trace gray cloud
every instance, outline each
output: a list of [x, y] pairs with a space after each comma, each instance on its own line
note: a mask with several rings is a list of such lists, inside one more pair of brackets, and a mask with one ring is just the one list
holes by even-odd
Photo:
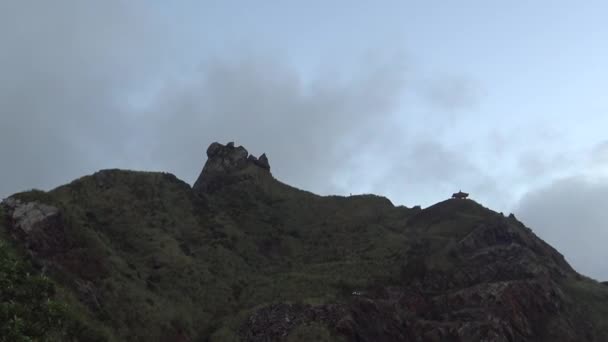
[[426, 81], [421, 88], [421, 93], [428, 102], [442, 110], [454, 111], [455, 110], [470, 109], [476, 107], [484, 94], [483, 88], [472, 79], [461, 75], [457, 76], [446, 76], [436, 77]]
[[[482, 171], [455, 150], [446, 148], [423, 115], [400, 107], [404, 93], [429, 93], [426, 105], [439, 105], [447, 110], [469, 105], [477, 101], [472, 83], [464, 78], [433, 78], [431, 84], [415, 80], [428, 78], [420, 75], [413, 77], [401, 53], [383, 59], [378, 52], [365, 56], [353, 68], [356, 58], [345, 59], [348, 69], [334, 66], [303, 77], [286, 61], [269, 57], [269, 52], [256, 53], [237, 51], [230, 58], [225, 54], [219, 57], [199, 56], [205, 62], [195, 71], [168, 78], [180, 50], [170, 52], [175, 41], [160, 19], [141, 1], [111, 0], [97, 3], [63, 0], [50, 3], [25, 0], [1, 2], [0, 7], [0, 40], [4, 53], [0, 55], [0, 152], [3, 156], [0, 196], [34, 187], [47, 189], [101, 168], [113, 167], [167, 170], [192, 183], [205, 161], [204, 151], [211, 141], [236, 141], [257, 154], [267, 152], [276, 175], [286, 182], [321, 193], [387, 190], [386, 194], [398, 194], [395, 184], [431, 191], [438, 184], [453, 191], [454, 184], [469, 184], [464, 180], [472, 174], [479, 176]], [[492, 181], [486, 176], [477, 178], [481, 190], [490, 193]], [[441, 113], [432, 119], [441, 125]], [[149, 91], [159, 84], [163, 85], [157, 92]]]
[[591, 180], [587, 177], [577, 176], [557, 180], [545, 187], [528, 192], [521, 200], [515, 211], [518, 216], [540, 236], [555, 247], [566, 256], [567, 260], [580, 272], [603, 280], [608, 279], [608, 251], [605, 247], [608, 240], [608, 211], [605, 205], [608, 194], [608, 179]]
[[505, 193], [498, 182], [485, 172], [465, 153], [462, 145], [454, 143], [450, 145], [429, 138], [404, 141], [393, 152], [391, 160], [384, 160], [384, 164], [389, 165], [384, 174], [377, 178], [374, 191], [386, 194], [393, 198], [403, 198], [407, 204], [419, 204], [426, 206], [447, 198], [460, 188], [464, 191], [470, 192], [475, 200], [497, 207], [503, 208], [507, 205]]
[[[319, 73], [309, 81], [302, 80], [297, 71], [282, 61], [257, 56], [238, 60], [217, 59], [204, 65], [187, 80], [166, 86], [145, 116], [159, 129], [152, 134], [157, 138], [157, 144], [148, 144], [149, 160], [171, 160], [166, 167], [192, 181], [196, 177], [205, 158], [202, 154], [209, 141], [235, 141], [248, 147], [253, 154], [265, 152], [269, 155], [274, 174], [288, 183], [320, 193], [378, 192], [407, 203], [428, 204], [444, 198], [422, 198], [424, 193], [450, 193], [460, 186], [475, 192], [481, 201], [500, 195], [497, 183], [462, 153], [465, 149], [458, 144], [449, 148], [439, 140], [442, 134], [418, 113], [401, 109], [398, 103], [403, 94], [422, 85], [410, 82], [410, 71], [399, 58], [364, 60], [357, 72], [344, 77], [338, 68], [328, 75]], [[503, 206], [503, 201], [493, 201]], [[441, 120], [435, 120], [443, 127]]]
[[47, 189], [100, 168], [113, 167], [149, 168], [172, 171], [191, 182], [200, 169], [206, 147], [210, 142], [235, 140], [257, 153], [268, 152], [274, 167], [285, 180], [316, 191], [329, 192], [336, 190], [327, 179], [361, 145], [378, 138], [403, 89], [404, 67], [398, 58], [385, 61], [363, 61], [356, 75], [340, 75], [339, 69], [330, 74], [320, 74], [314, 80], [304, 82], [294, 68], [283, 62], [249, 54], [233, 59], [222, 58], [210, 59], [199, 70], [178, 81], [168, 82], [147, 107], [128, 96], [146, 91], [171, 57], [164, 52], [168, 48], [160, 21], [139, 2], [111, 0], [93, 4], [76, 1], [36, 2], [27, 0], [2, 2], [0, 6], [0, 41], [3, 45], [0, 57], [0, 152], [3, 156], [0, 196], [34, 187]]
[[102, 2], [9, 0], [0, 2], [0, 76], [0, 153], [3, 157], [0, 187], [0, 196], [33, 187], [48, 188], [100, 167], [114, 165], [123, 158], [123, 144], [128, 139], [133, 123], [125, 113], [122, 104], [129, 89], [144, 81], [152, 65], [157, 64], [162, 54], [151, 53], [158, 50], [153, 39], [163, 38], [149, 21], [152, 17], [143, 6], [136, 6], [137, 2], [111, 0]]
[[591, 163], [598, 166], [603, 166], [608, 165], [608, 140], [602, 142], [597, 144], [592, 150], [591, 155]]
[[566, 171], [576, 163], [576, 160], [569, 154], [563, 152], [559, 152], [551, 154], [547, 153], [542, 153], [540, 149], [533, 149], [531, 150], [527, 150], [521, 153], [518, 160], [518, 166], [523, 178], [528, 179], [532, 179], [545, 178], [546, 176]]
[[190, 181], [197, 175], [203, 160], [204, 144], [217, 140], [225, 142], [233, 140], [250, 148], [252, 153], [267, 152], [273, 168], [283, 180], [295, 185], [321, 192], [333, 192], [337, 190], [330, 180], [333, 174], [349, 161], [352, 154], [365, 149], [365, 145], [377, 140], [387, 141], [384, 133], [404, 86], [404, 69], [399, 61], [379, 61], [375, 64], [362, 65], [359, 73], [344, 79], [321, 76], [307, 82], [302, 80], [296, 70], [283, 62], [266, 58], [251, 58], [238, 61], [217, 60], [206, 64], [185, 83], [167, 86], [147, 115], [158, 130], [152, 134], [158, 138], [150, 157], [162, 160], [173, 160], [172, 165], [180, 165], [179, 173], [185, 174]]

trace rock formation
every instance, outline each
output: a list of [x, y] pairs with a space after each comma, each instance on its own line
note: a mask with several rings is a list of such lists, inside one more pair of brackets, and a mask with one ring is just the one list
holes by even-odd
[[204, 166], [202, 171], [192, 188], [199, 193], [207, 193], [215, 191], [227, 183], [232, 183], [248, 179], [252, 179], [256, 173], [262, 172], [270, 174], [270, 165], [267, 157], [264, 153], [258, 158], [249, 154], [247, 150], [242, 146], [235, 147], [234, 142], [230, 142], [225, 145], [215, 142], [207, 148], [207, 155], [208, 159]]
[[1, 203], [7, 212], [11, 229], [10, 233], [17, 239], [22, 242], [30, 254], [45, 257], [59, 253], [66, 248], [66, 238], [62, 223], [61, 215], [58, 208], [38, 202], [25, 202], [15, 198], [8, 198]]
[[58, 209], [52, 206], [36, 202], [25, 203], [16, 198], [8, 198], [2, 203], [9, 210], [10, 216], [14, 223], [14, 227], [25, 234], [30, 234], [35, 230], [41, 228], [41, 223], [58, 215], [59, 211]]

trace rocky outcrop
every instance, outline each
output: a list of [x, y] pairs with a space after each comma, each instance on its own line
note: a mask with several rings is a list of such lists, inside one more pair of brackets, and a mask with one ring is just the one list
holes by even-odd
[[226, 144], [225, 146], [216, 142], [210, 145], [207, 150], [207, 154], [208, 160], [204, 167], [209, 173], [216, 172], [228, 172], [243, 169], [247, 164], [248, 152], [243, 146], [235, 147], [233, 142]]
[[[370, 296], [354, 296], [349, 303], [313, 306], [307, 305], [277, 304], [268, 306], [255, 311], [241, 327], [241, 336], [244, 341], [284, 341], [289, 334], [299, 326], [318, 323], [327, 327], [337, 335], [341, 335], [349, 341], [403, 341], [407, 342], [430, 341], [486, 341], [491, 342], [538, 341], [546, 318], [558, 315], [564, 299], [554, 283], [540, 281], [515, 281], [484, 284], [443, 294], [431, 294], [421, 289], [395, 288], [386, 288], [383, 293], [376, 293]], [[572, 328], [563, 322], [565, 331]]]
[[[483, 283], [466, 288], [440, 293], [429, 292], [422, 288], [404, 287], [387, 287], [379, 292], [364, 296], [354, 296], [349, 303], [313, 306], [301, 306], [285, 304], [277, 304], [262, 308], [254, 312], [240, 329], [243, 341], [284, 341], [296, 327], [315, 322], [326, 326], [337, 335], [342, 335], [349, 341], [409, 341], [413, 342], [424, 341], [486, 341], [490, 342], [537, 341], [548, 336], [559, 337], [558, 341], [577, 341], [576, 337], [584, 332], [573, 333], [574, 329], [560, 314], [564, 312], [564, 296], [557, 285], [548, 279], [528, 280]], [[554, 326], [555, 331], [549, 331], [548, 324]]]
[[268, 170], [270, 170], [270, 165], [267, 157], [265, 153], [261, 155], [256, 164], [262, 168]]
[[94, 312], [99, 312], [101, 305], [93, 282], [107, 275], [108, 269], [104, 262], [92, 254], [87, 253], [81, 244], [76, 243], [70, 234], [65, 220], [60, 209], [54, 206], [35, 201], [23, 201], [17, 198], [11, 197], [1, 203], [7, 214], [7, 226], [9, 234], [24, 247], [25, 252], [31, 256], [34, 266], [46, 273], [66, 272], [75, 275], [74, 282], [64, 283], [73, 289], [77, 297], [83, 304]]
[[208, 193], [213, 192], [220, 188], [227, 183], [233, 183], [249, 179], [255, 178], [256, 173], [270, 173], [270, 165], [267, 157], [264, 153], [258, 158], [249, 154], [247, 150], [242, 146], [236, 147], [233, 141], [223, 145], [215, 141], [207, 148], [207, 155], [208, 159], [204, 166], [202, 171], [197, 180], [193, 186], [194, 190], [200, 193]]
[[23, 233], [28, 234], [40, 227], [40, 224], [50, 218], [52, 218], [58, 215], [59, 211], [58, 209], [52, 206], [36, 202], [24, 203], [15, 198], [8, 198], [3, 203], [3, 204], [11, 214], [10, 216], [14, 223], [14, 227]]
[[309, 324], [314, 322], [326, 325], [334, 326], [338, 324], [342, 318], [348, 314], [347, 309], [344, 305], [322, 305], [314, 306], [303, 304], [273, 304], [255, 311], [246, 321], [240, 329], [240, 335], [244, 341], [259, 342], [281, 340], [286, 338], [292, 330], [299, 326]]
[[[431, 242], [422, 237], [406, 264], [398, 286], [383, 284], [363, 292], [353, 292], [352, 298], [344, 303], [301, 308], [277, 305], [266, 307], [255, 312], [241, 329], [245, 341], [281, 341], [300, 325], [316, 322], [326, 326], [336, 334], [344, 336], [349, 341], [482, 341], [497, 342], [553, 340], [566, 341], [577, 341], [576, 336], [583, 336], [584, 331], [579, 331], [568, 320], [567, 298], [560, 288], [559, 280], [576, 274], [560, 254], [533, 234], [529, 229], [510, 219], [495, 215], [487, 218], [472, 228], [470, 232], [441, 251], [430, 251]], [[476, 203], [446, 203], [431, 208], [433, 216], [454, 206], [469, 210], [477, 210]], [[431, 255], [436, 262], [445, 258], [449, 266], [437, 268], [429, 264]], [[311, 315], [311, 311], [329, 312], [322, 316]]]
[[66, 238], [59, 209], [53, 206], [37, 202], [24, 202], [16, 198], [11, 197], [3, 201], [2, 205], [8, 213], [8, 217], [10, 232], [15, 237], [23, 242], [26, 248], [30, 253], [41, 256], [46, 256], [53, 255], [65, 250], [66, 244]]

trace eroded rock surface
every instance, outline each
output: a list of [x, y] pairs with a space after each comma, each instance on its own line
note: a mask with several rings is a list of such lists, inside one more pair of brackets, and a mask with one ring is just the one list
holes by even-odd
[[31, 202], [25, 203], [15, 198], [8, 198], [2, 203], [8, 210], [10, 214], [10, 218], [13, 220], [15, 228], [20, 229], [23, 233], [28, 234], [39, 228], [43, 228], [42, 223], [58, 215], [59, 211], [58, 209], [52, 206], [36, 202]]
[[61, 220], [61, 215], [59, 209], [53, 206], [37, 202], [25, 202], [12, 197], [1, 202], [7, 212], [12, 234], [18, 239], [23, 241], [29, 252], [36, 255], [46, 256], [58, 253], [66, 248], [66, 239]]
[[208, 159], [202, 171], [193, 187], [194, 190], [200, 193], [206, 193], [213, 192], [222, 187], [224, 184], [237, 182], [243, 180], [255, 178], [255, 173], [261, 171], [270, 173], [270, 165], [267, 157], [264, 153], [258, 158], [249, 154], [247, 150], [242, 146], [235, 147], [233, 142], [223, 145], [217, 142], [213, 142], [207, 149], [207, 155]]

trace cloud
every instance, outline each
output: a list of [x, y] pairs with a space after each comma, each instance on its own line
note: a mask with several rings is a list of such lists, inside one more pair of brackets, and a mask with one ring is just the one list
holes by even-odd
[[556, 180], [549, 185], [529, 192], [523, 196], [515, 211], [519, 218], [535, 231], [540, 236], [564, 254], [568, 261], [581, 273], [603, 280], [608, 279], [608, 251], [605, 246], [608, 239], [608, 211], [605, 205], [608, 194], [608, 178], [592, 180], [584, 176], [575, 176]]
[[382, 60], [361, 66], [358, 73], [341, 76], [338, 72], [331, 75], [318, 74], [309, 81], [304, 81], [296, 69], [283, 61], [257, 56], [234, 61], [217, 59], [201, 66], [200, 70], [183, 82], [169, 85], [160, 93], [146, 116], [156, 128], [157, 143], [150, 146], [150, 159], [171, 160], [170, 165], [179, 165], [178, 173], [188, 175], [188, 180], [193, 180], [197, 175], [205, 158], [203, 154], [207, 144], [213, 141], [225, 142], [234, 140], [250, 149], [253, 154], [267, 153], [273, 168], [282, 179], [298, 186], [320, 192], [333, 192], [337, 190], [330, 178], [347, 163], [353, 155], [366, 149], [366, 145], [379, 140], [388, 141], [383, 131], [389, 124], [391, 115], [397, 107], [399, 98], [404, 89], [404, 67], [396, 60]]
[[[414, 74], [402, 54], [371, 53], [360, 58], [344, 56], [344, 63], [302, 73], [285, 58], [272, 57], [276, 51], [233, 51], [219, 55], [179, 46], [180, 38], [166, 26], [150, 5], [140, 1], [112, 0], [93, 3], [71, 0], [59, 0], [52, 3], [10, 0], [0, 3], [0, 40], [3, 53], [0, 58], [0, 152], [3, 156], [0, 197], [34, 187], [48, 189], [101, 168], [115, 167], [169, 171], [192, 183], [205, 162], [205, 148], [213, 141], [242, 143], [254, 154], [268, 153], [274, 174], [288, 183], [320, 193], [341, 193], [382, 190], [400, 196], [393, 183], [426, 191], [440, 184], [451, 192], [456, 184], [491, 193], [494, 182], [456, 148], [441, 141], [442, 133], [414, 108], [403, 108], [404, 93], [429, 94], [423, 105], [443, 108], [433, 118], [434, 122], [445, 129], [442, 111], [469, 106], [477, 101], [474, 82], [464, 77], [429, 77]], [[179, 55], [181, 50], [194, 55], [188, 58], [203, 61], [198, 69], [185, 72]], [[465, 180], [475, 174], [475, 184]], [[433, 79], [428, 84], [419, 79]]]
[[100, 167], [109, 166], [123, 158], [124, 142], [128, 140], [133, 123], [123, 109], [124, 96], [141, 82], [145, 82], [147, 73], [160, 61], [162, 54], [153, 39], [162, 39], [163, 35], [152, 22], [153, 15], [137, 1], [124, 1], [110, 0], [101, 2], [8, 0], [0, 2], [0, 76], [0, 153], [3, 157], [0, 186], [0, 196], [34, 187], [48, 188]]
[[494, 206], [504, 207], [505, 203], [501, 201], [501, 190], [498, 183], [469, 157], [460, 144], [447, 144], [439, 141], [427, 139], [427, 140], [412, 141], [401, 146], [399, 158], [386, 164], [393, 166], [380, 181], [378, 185], [379, 190], [396, 198], [404, 198], [407, 203], [430, 205], [436, 202], [447, 198], [459, 189], [471, 193], [474, 199], [483, 203], [490, 203]]
[[606, 140], [594, 146], [591, 153], [591, 163], [598, 166], [607, 166], [608, 164], [608, 140]]
[[[172, 38], [154, 12], [144, 2], [111, 0], [97, 3], [62, 0], [51, 3], [22, 0], [0, 3], [0, 40], [3, 52], [0, 56], [0, 152], [3, 157], [0, 196], [34, 187], [47, 189], [101, 168], [115, 167], [169, 170], [188, 181], [193, 181], [205, 160], [204, 151], [211, 141], [236, 141], [257, 153], [268, 152], [273, 166], [285, 181], [320, 192], [331, 192], [337, 190], [330, 180], [335, 170], [348, 161], [350, 155], [371, 141], [386, 138], [381, 133], [403, 90], [405, 68], [400, 58], [362, 60], [355, 74], [336, 67], [329, 73], [318, 73], [304, 81], [297, 69], [282, 60], [270, 58], [266, 51], [258, 54], [235, 51], [236, 58], [200, 56], [205, 61], [198, 71], [172, 79], [165, 77], [168, 63], [178, 56], [169, 54]], [[149, 91], [159, 84], [164, 85], [159, 92]]]
[[[148, 141], [139, 149], [149, 151], [148, 160], [164, 161], [164, 167], [180, 175], [189, 181], [194, 181], [206, 157], [202, 154], [210, 141], [234, 141], [247, 147], [253, 154], [268, 153], [274, 175], [290, 184], [322, 194], [374, 192], [387, 195], [401, 203], [429, 204], [443, 198], [425, 197], [425, 193], [452, 193], [459, 186], [475, 192], [480, 200], [506, 197], [496, 182], [463, 152], [465, 148], [458, 144], [441, 142], [442, 135], [418, 113], [402, 108], [400, 102], [403, 94], [422, 85], [412, 83], [411, 70], [398, 58], [366, 59], [349, 74], [336, 67], [329, 73], [317, 73], [304, 80], [295, 68], [284, 61], [258, 55], [245, 57], [213, 59], [203, 64], [199, 70], [178, 82], [166, 85], [156, 98], [145, 117], [158, 130], [153, 133], [156, 142]], [[492, 201], [505, 207], [505, 202]]]
[[479, 103], [484, 95], [482, 87], [472, 79], [461, 75], [454, 75], [450, 76], [442, 76], [431, 78], [421, 85], [421, 94], [429, 103], [442, 110], [455, 111], [475, 108]]
[[542, 179], [546, 179], [548, 175], [555, 175], [566, 171], [578, 162], [573, 156], [572, 154], [561, 151], [555, 152], [556, 153], [541, 152], [541, 149], [530, 149], [524, 151], [519, 155], [518, 166], [523, 178], [530, 179], [538, 178]]

